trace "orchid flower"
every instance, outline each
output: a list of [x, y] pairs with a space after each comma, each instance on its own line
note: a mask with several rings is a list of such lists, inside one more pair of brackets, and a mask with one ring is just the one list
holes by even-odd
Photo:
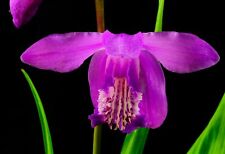
[[10, 0], [10, 11], [12, 15], [13, 19], [13, 21], [14, 25], [18, 28], [25, 24], [26, 23], [31, 20], [31, 19], [35, 14], [37, 12], [38, 8], [42, 1], [43, 0]]
[[41, 69], [50, 70], [63, 73], [71, 71], [78, 68], [87, 58], [93, 55], [89, 66], [88, 75], [91, 97], [94, 108], [94, 113], [88, 117], [92, 122], [93, 127], [100, 124], [107, 123], [111, 129], [118, 129], [125, 133], [129, 133], [138, 127], [155, 128], [159, 127], [165, 119], [167, 114], [167, 100], [165, 88], [165, 78], [160, 63], [169, 71], [180, 73], [187, 73], [196, 71], [207, 68], [215, 64], [219, 61], [219, 56], [215, 50], [206, 42], [193, 34], [173, 32], [158, 32], [138, 33], [133, 35], [123, 34], [114, 34], [108, 31], [102, 33], [98, 32], [82, 32], [62, 34], [56, 34], [50, 35], [40, 40], [27, 49], [21, 56], [21, 60], [25, 63]]

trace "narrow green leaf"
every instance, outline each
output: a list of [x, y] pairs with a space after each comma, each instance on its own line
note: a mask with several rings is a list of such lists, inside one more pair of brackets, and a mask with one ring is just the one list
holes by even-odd
[[125, 141], [124, 141], [122, 149], [121, 154], [139, 154], [143, 153], [145, 143], [147, 139], [149, 131], [149, 129], [144, 128], [140, 128], [138, 129], [137, 129], [131, 133], [126, 135]]
[[[147, 139], [149, 131], [149, 129], [144, 128], [141, 128], [137, 129], [131, 133], [127, 135], [126, 135], [121, 152], [121, 154], [142, 154], [144, 149], [145, 143]], [[155, 27], [155, 32], [159, 32], [162, 31], [163, 12], [164, 8], [164, 0], [159, 0], [158, 10], [157, 15]]]
[[159, 2], [157, 15], [155, 27], [155, 32], [161, 32], [162, 30], [163, 16], [164, 4], [164, 0], [159, 0], [158, 2], [158, 4]]
[[47, 119], [45, 113], [42, 103], [42, 102], [34, 85], [28, 74], [24, 71], [26, 70], [21, 69], [22, 73], [24, 74], [25, 78], [27, 81], [29, 85], [33, 95], [36, 105], [37, 108], [40, 121], [42, 130], [43, 139], [45, 151], [45, 154], [51, 154], [55, 153], [53, 151], [53, 147], [51, 137], [50, 131], [48, 125]]
[[216, 111], [213, 116], [209, 122], [207, 126], [195, 142], [192, 146], [190, 150], [189, 149], [188, 154], [225, 154], [225, 92], [223, 96], [223, 97]]

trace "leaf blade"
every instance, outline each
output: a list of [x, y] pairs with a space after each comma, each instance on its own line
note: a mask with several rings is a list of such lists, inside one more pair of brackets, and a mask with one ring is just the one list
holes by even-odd
[[143, 153], [144, 148], [145, 144], [146, 141], [148, 136], [149, 130], [150, 129], [144, 128], [140, 128], [136, 130], [129, 134], [127, 134], [125, 139], [123, 145], [121, 152], [121, 154], [139, 154]]
[[200, 154], [198, 153], [214, 154], [225, 153], [225, 92], [220, 102], [216, 110], [216, 111], [206, 127], [189, 150], [188, 153], [189, 154]]
[[42, 102], [36, 89], [31, 79], [24, 69], [21, 69], [22, 72], [25, 78], [29, 85], [35, 101], [38, 112], [39, 117], [41, 125], [42, 132], [44, 145], [45, 153], [46, 154], [52, 154], [54, 153], [53, 148], [53, 146], [50, 132], [46, 116]]

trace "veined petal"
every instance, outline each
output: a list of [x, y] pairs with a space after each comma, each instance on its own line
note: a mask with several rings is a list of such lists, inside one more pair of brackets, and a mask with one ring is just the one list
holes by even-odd
[[155, 56], [157, 60], [161, 62], [164, 67], [173, 72], [182, 73], [187, 73], [197, 71], [202, 69], [207, 68], [215, 64], [219, 61], [219, 56], [212, 46], [211, 46], [206, 42], [198, 37], [192, 34], [185, 33], [171, 32], [152, 32], [148, 33], [143, 33], [143, 42], [144, 48], [148, 50], [151, 54]]
[[21, 60], [25, 63], [41, 69], [50, 70], [60, 72], [68, 72], [73, 70], [79, 67], [83, 62], [87, 58], [97, 51], [103, 49], [101, 33], [93, 32], [78, 32], [76, 33], [56, 34], [50, 35], [40, 40], [27, 49], [21, 56]]
[[92, 100], [92, 102], [95, 108], [99, 107], [98, 106], [98, 102], [97, 102], [99, 95], [99, 90], [103, 88], [105, 83], [108, 83], [104, 81], [107, 79], [106, 74], [105, 68], [106, 66], [107, 56], [104, 51], [98, 51], [100, 52], [96, 52], [93, 56], [90, 63], [88, 73], [88, 78], [90, 87], [90, 91]]
[[138, 60], [134, 59], [126, 58], [119, 56], [110, 56], [104, 51], [99, 51], [94, 54], [91, 60], [89, 67], [88, 76], [92, 101], [94, 106], [97, 107], [98, 103], [97, 101], [99, 98], [99, 90], [103, 90], [107, 91], [109, 87], [113, 86], [115, 78], [127, 78], [128, 81], [131, 86], [137, 89], [139, 88], [138, 81], [138, 74], [137, 70], [138, 64], [136, 64]]
[[105, 51], [98, 51], [100, 52], [96, 52], [93, 56], [90, 63], [88, 73], [88, 77], [91, 97], [94, 108], [94, 113], [91, 115], [89, 115], [89, 120], [90, 118], [92, 127], [94, 127], [105, 122], [104, 116], [98, 114], [98, 108], [99, 90], [103, 88], [105, 83], [106, 83], [107, 77], [105, 69], [107, 60], [107, 56], [105, 53]]
[[165, 80], [164, 75], [159, 63], [156, 60], [150, 53], [146, 51], [142, 51], [140, 55], [140, 68], [141, 66], [140, 75], [140, 82], [141, 88], [143, 92], [142, 100], [139, 105], [141, 114], [145, 117], [145, 127], [150, 128], [156, 128], [160, 126], [162, 124], [166, 117], [167, 113], [167, 101], [165, 87]]
[[18, 28], [29, 21], [35, 14], [38, 9], [39, 5], [41, 4], [42, 0], [10, 0], [10, 11], [13, 17], [13, 21], [14, 25]]

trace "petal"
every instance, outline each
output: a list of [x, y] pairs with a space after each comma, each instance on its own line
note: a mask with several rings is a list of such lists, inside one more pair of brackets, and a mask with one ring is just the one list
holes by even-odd
[[105, 83], [106, 78], [107, 78], [105, 70], [107, 58], [107, 56], [104, 51], [98, 51], [100, 52], [96, 52], [93, 56], [90, 63], [88, 73], [88, 78], [89, 82], [90, 90], [91, 97], [94, 108], [94, 113], [91, 115], [89, 115], [89, 120], [90, 118], [92, 127], [94, 127], [97, 125], [102, 124], [105, 122], [103, 116], [98, 114], [98, 102], [97, 102], [99, 95], [99, 90], [103, 88]]
[[27, 49], [21, 56], [21, 60], [25, 63], [41, 69], [57, 71], [58, 72], [68, 72], [73, 70], [79, 67], [83, 62], [86, 59], [90, 56], [95, 52], [100, 49], [103, 48], [102, 45], [101, 33], [93, 32], [76, 32], [78, 33], [56, 34], [50, 35], [40, 40]]
[[[97, 107], [97, 103], [99, 92], [99, 90], [103, 90], [107, 91], [109, 87], [114, 85], [114, 78], [117, 77], [122, 77], [127, 76], [129, 70], [129, 73], [136, 73], [134, 69], [131, 69], [130, 65], [136, 65], [132, 63], [135, 60], [127, 58], [123, 58], [119, 56], [109, 56], [105, 51], [101, 51], [96, 53], [95, 53], [91, 60], [89, 67], [89, 71], [88, 73], [90, 89], [92, 100], [94, 106]], [[130, 80], [128, 81], [135, 85], [136, 81], [130, 81], [131, 79], [135, 79], [136, 75], [137, 74], [132, 74], [132, 77], [128, 79]], [[132, 68], [134, 67], [136, 66], [132, 66]]]
[[106, 30], [103, 34], [103, 39], [104, 45], [106, 49], [106, 53], [112, 56], [130, 57], [135, 58], [139, 56], [142, 46], [142, 39], [143, 37], [141, 32], [138, 33], [134, 35], [130, 35], [122, 33], [120, 34], [114, 34]]
[[219, 61], [219, 56], [215, 50], [208, 43], [196, 36], [192, 34], [185, 33], [171, 32], [162, 32], [154, 33], [156, 32], [153, 32], [149, 33], [144, 33], [143, 36], [143, 42], [144, 48], [148, 50], [151, 54], [155, 56], [157, 60], [161, 62], [164, 67], [173, 72], [182, 73], [187, 73], [196, 71], [207, 68], [215, 64]]
[[98, 125], [105, 123], [104, 118], [104, 116], [97, 114], [97, 112], [93, 114], [88, 116], [88, 119], [91, 120], [91, 124], [92, 128], [93, 128]]
[[145, 127], [152, 128], [156, 128], [160, 126], [162, 124], [166, 117], [167, 113], [167, 101], [165, 87], [165, 80], [164, 75], [159, 63], [156, 60], [150, 53], [146, 51], [142, 51], [140, 55], [140, 68], [141, 66], [140, 75], [140, 83], [142, 86], [143, 95], [142, 99], [143, 99], [139, 106], [141, 115], [145, 116], [145, 123], [146, 121]]
[[143, 117], [141, 116], [137, 116], [131, 123], [127, 125], [125, 130], [121, 132], [126, 133], [130, 133], [135, 130], [135, 129], [140, 128], [145, 126], [145, 122]]
[[106, 77], [105, 67], [106, 67], [107, 56], [104, 51], [98, 51], [100, 52], [96, 52], [93, 56], [90, 63], [88, 73], [88, 77], [90, 89], [90, 91], [92, 102], [95, 108], [96, 110], [98, 106], [98, 102], [97, 102], [99, 94], [99, 90], [103, 88], [105, 83]]
[[13, 17], [13, 21], [14, 25], [18, 28], [29, 21], [35, 14], [38, 9], [39, 5], [41, 4], [42, 0], [10, 0], [10, 11]]

